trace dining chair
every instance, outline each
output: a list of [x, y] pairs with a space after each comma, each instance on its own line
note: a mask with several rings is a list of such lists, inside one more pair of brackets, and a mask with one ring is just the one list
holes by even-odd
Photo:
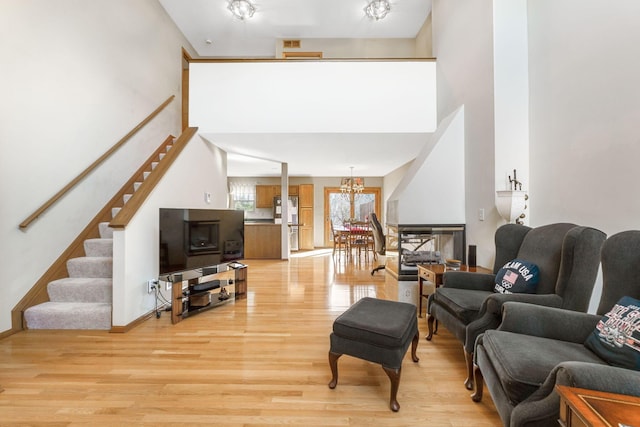
[[332, 221], [330, 221], [331, 226], [331, 230], [333, 242], [333, 250], [332, 254], [335, 256], [336, 250], [340, 256], [340, 251], [346, 255], [348, 254], [348, 243], [349, 243], [347, 234], [341, 231], [336, 230]]
[[350, 254], [360, 261], [361, 256], [364, 252], [366, 262], [368, 262], [368, 254], [370, 249], [373, 248], [372, 241], [373, 237], [368, 223], [360, 221], [351, 221], [349, 228], [349, 237], [348, 242]]

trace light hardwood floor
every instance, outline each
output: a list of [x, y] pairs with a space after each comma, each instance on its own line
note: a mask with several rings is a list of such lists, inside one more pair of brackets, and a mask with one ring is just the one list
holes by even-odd
[[419, 319], [420, 339], [418, 349], [419, 363], [412, 363], [409, 354], [405, 357], [398, 395], [401, 410], [394, 414], [389, 408], [389, 381], [381, 366], [346, 356], [339, 360], [339, 383], [334, 391], [327, 387], [331, 377], [328, 361], [329, 336], [333, 320], [350, 305], [363, 295], [398, 300], [398, 283], [382, 271], [371, 277], [371, 264], [348, 264], [337, 262], [326, 251], [321, 254], [310, 253], [288, 261], [248, 261], [248, 297], [199, 314], [172, 326], [169, 313], [146, 320], [143, 324], [124, 334], [90, 331], [23, 331], [0, 341], [0, 425], [98, 426], [173, 425], [223, 425], [228, 426], [293, 425], [318, 426], [501, 426], [499, 418], [488, 393], [480, 404], [473, 403], [464, 385], [464, 359], [461, 346], [443, 327], [430, 343], [424, 339], [426, 328], [425, 318]]

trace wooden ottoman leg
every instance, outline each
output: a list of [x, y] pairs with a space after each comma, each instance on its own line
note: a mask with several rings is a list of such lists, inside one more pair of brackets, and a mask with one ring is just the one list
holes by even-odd
[[390, 407], [392, 411], [396, 412], [399, 410], [400, 406], [397, 400], [397, 394], [399, 386], [400, 379], [401, 373], [401, 368], [396, 369], [388, 368], [383, 366], [384, 371], [385, 371], [389, 378], [391, 383], [390, 398]]
[[336, 387], [338, 379], [337, 361], [338, 359], [342, 354], [335, 353], [331, 352], [329, 352], [329, 364], [331, 369], [332, 375], [332, 379], [329, 384], [328, 383], [329, 388], [334, 389]]
[[412, 361], [414, 362], [418, 362], [419, 358], [417, 357], [416, 352], [419, 340], [419, 333], [417, 330], [416, 333], [412, 341], [412, 348], [411, 353]]

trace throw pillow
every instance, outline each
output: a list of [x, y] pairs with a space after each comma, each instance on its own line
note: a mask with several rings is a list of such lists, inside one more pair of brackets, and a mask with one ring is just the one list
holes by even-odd
[[496, 274], [494, 291], [497, 293], [528, 293], [535, 294], [539, 278], [539, 270], [536, 264], [519, 259], [515, 259], [505, 264]]
[[585, 346], [589, 348], [597, 355], [611, 365], [640, 371], [640, 301], [626, 295], [618, 301], [610, 311], [603, 316], [585, 342]]

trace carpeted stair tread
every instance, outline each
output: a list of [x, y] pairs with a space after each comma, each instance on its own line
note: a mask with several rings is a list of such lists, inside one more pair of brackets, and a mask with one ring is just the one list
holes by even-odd
[[102, 238], [95, 238], [93, 239], [87, 239], [84, 243], [85, 255], [89, 257], [113, 257], [113, 239], [109, 238], [104, 239]]
[[112, 279], [108, 278], [63, 278], [49, 283], [47, 287], [49, 297], [51, 302], [76, 302], [99, 303], [112, 303]]
[[47, 302], [28, 308], [24, 313], [26, 324], [29, 329], [92, 329], [107, 330], [111, 328], [111, 304], [107, 303], [52, 302]]
[[111, 278], [113, 274], [113, 261], [112, 257], [80, 257], [78, 258], [74, 258], [67, 261], [67, 270], [69, 274], [69, 277], [76, 278], [84, 277], [85, 278]]

